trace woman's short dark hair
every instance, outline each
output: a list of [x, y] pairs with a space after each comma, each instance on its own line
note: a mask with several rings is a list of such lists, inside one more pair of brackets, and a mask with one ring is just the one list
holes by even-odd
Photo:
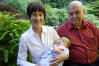
[[45, 8], [43, 4], [39, 2], [33, 2], [29, 4], [27, 8], [27, 14], [30, 19], [32, 13], [37, 11], [41, 11], [44, 15], [44, 19], [46, 15], [45, 10]]

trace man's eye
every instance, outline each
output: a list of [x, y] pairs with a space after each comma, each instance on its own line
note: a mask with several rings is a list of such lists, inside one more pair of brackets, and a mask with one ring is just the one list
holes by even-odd
[[76, 14], [79, 14], [81, 12], [77, 11]]

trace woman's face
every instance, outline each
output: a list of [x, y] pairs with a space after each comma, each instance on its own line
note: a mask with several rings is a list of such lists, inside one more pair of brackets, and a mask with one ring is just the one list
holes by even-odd
[[32, 13], [30, 18], [32, 26], [36, 28], [38, 28], [42, 26], [44, 20], [44, 16], [43, 12], [39, 11], [34, 12]]

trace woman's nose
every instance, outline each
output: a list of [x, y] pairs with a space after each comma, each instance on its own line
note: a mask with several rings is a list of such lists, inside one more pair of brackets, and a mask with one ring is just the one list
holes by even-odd
[[39, 20], [39, 16], [36, 16], [36, 20]]

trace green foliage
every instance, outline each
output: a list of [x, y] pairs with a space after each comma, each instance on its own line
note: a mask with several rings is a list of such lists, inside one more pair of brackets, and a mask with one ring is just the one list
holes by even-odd
[[4, 4], [8, 4], [13, 6], [15, 8], [19, 10], [23, 13], [24, 13], [24, 14], [27, 18], [26, 12], [27, 14], [26, 10], [27, 12], [26, 8], [27, 10], [27, 6], [30, 2], [39, 1], [40, 3], [40, 0], [3, 0]]
[[51, 6], [54, 8], [61, 8], [66, 7], [69, 2], [74, 1], [72, 0], [41, 0], [42, 2]]
[[15, 19], [15, 16], [18, 14], [12, 15], [10, 15], [12, 14], [7, 12], [1, 13], [0, 11], [0, 53], [1, 53], [3, 54], [0, 54], [1, 58], [0, 57], [1, 61], [0, 59], [0, 65], [3, 66], [7, 65], [8, 66], [15, 66], [16, 64], [17, 55], [18, 49], [19, 39], [22, 33], [27, 30], [30, 26], [29, 21], [27, 20], [19, 20]]
[[97, 0], [93, 1], [89, 3], [86, 3], [85, 6], [85, 10], [88, 11], [86, 12], [90, 14], [94, 14], [94, 15], [99, 17], [99, 1]]
[[87, 20], [93, 22], [99, 29], [99, 18], [95, 16], [92, 14], [85, 14], [84, 18]]
[[93, 14], [93, 11], [92, 13], [93, 9], [94, 8], [90, 7], [90, 4], [87, 4], [83, 7], [85, 8], [85, 12], [91, 14]]
[[91, 8], [92, 6], [94, 10], [93, 11], [94, 14], [99, 17], [99, 0], [97, 0], [94, 2], [92, 2]]
[[[73, 0], [41, 0], [42, 2], [49, 5], [54, 8], [63, 8], [67, 7], [70, 2], [75, 1]], [[78, 0], [76, 1], [80, 1], [84, 3], [84, 4], [89, 3], [92, 1], [90, 0]]]
[[55, 26], [61, 25], [63, 23], [68, 19], [67, 12], [67, 11], [64, 7], [64, 9], [53, 8], [49, 7], [51, 6], [45, 5], [46, 9], [46, 13], [47, 11], [46, 16], [45, 23], [46, 25]]

